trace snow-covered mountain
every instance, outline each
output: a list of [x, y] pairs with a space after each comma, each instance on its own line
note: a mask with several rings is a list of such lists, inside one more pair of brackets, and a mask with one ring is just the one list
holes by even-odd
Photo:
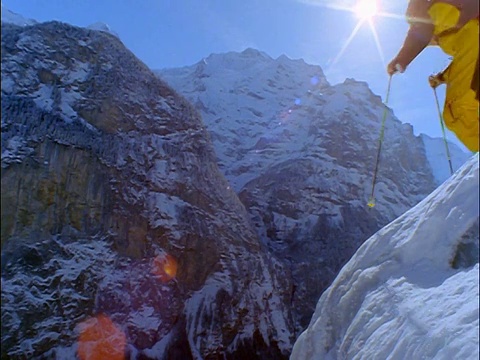
[[315, 313], [307, 329], [296, 342], [291, 360], [310, 359], [457, 359], [474, 360], [480, 357], [479, 342], [479, 159], [477, 154], [447, 181], [419, 204], [367, 240], [343, 269], [333, 283], [319, 300]]
[[1, 189], [2, 285], [1, 319], [2, 335], [2, 358], [46, 358], [73, 359], [80, 350], [94, 346], [90, 341], [110, 341], [95, 337], [105, 332], [97, 329], [93, 338], [82, 331], [106, 319], [121, 334], [122, 344], [115, 349], [132, 358], [151, 359], [184, 359], [219, 358], [280, 359], [288, 356], [294, 341], [294, 327], [290, 313], [291, 281], [281, 263], [266, 256], [244, 206], [219, 170], [209, 136], [197, 112], [186, 100], [160, 80], [115, 37], [107, 32], [80, 28], [57, 22], [20, 26], [2, 21], [1, 75], [2, 183]]
[[442, 183], [452, 175], [449, 163], [449, 156], [452, 167], [452, 170], [455, 171], [463, 165], [470, 156], [470, 155], [462, 150], [457, 146], [453, 146], [451, 142], [447, 142], [447, 146], [443, 138], [433, 138], [425, 134], [421, 134], [421, 137], [424, 143], [427, 156], [435, 178], [439, 185]]
[[[344, 83], [333, 86], [329, 84], [320, 67], [307, 64], [301, 60], [292, 60], [284, 56], [274, 59], [256, 49], [248, 49], [240, 53], [213, 54], [193, 66], [157, 71], [158, 75], [188, 99], [200, 112], [214, 144], [220, 168], [239, 195], [246, 207], [261, 239], [272, 255], [290, 269], [295, 285], [292, 302], [298, 330], [306, 326], [319, 296], [362, 242], [379, 229], [419, 202], [447, 177], [448, 165], [447, 158], [431, 150], [435, 145], [425, 143], [422, 137], [414, 136], [411, 126], [400, 122], [365, 83], [347, 79]], [[381, 121], [387, 111], [385, 138], [381, 156], [375, 195], [377, 205], [373, 210], [366, 207], [370, 195]], [[460, 150], [450, 143], [451, 150], [461, 159]], [[462, 164], [460, 160], [453, 163], [456, 168]], [[469, 157], [463, 153], [463, 161]]]
[[[274, 60], [264, 53], [254, 49], [247, 49], [241, 53], [212, 54], [195, 65], [176, 69], [157, 70], [157, 74], [189, 99], [200, 112], [212, 136], [221, 168], [238, 191], [264, 167], [300, 155], [308, 149], [316, 149], [323, 134], [316, 132], [314, 127], [328, 127], [330, 122], [341, 122], [340, 115], [347, 116], [354, 111], [351, 121], [362, 122], [379, 118], [384, 109], [379, 96], [374, 95], [365, 83], [347, 79], [344, 84], [330, 86], [320, 67], [307, 64], [302, 60], [292, 60], [283, 55]], [[434, 171], [438, 185], [450, 176], [446, 154], [440, 150], [446, 148], [442, 139], [420, 135], [427, 151], [427, 159]], [[449, 142], [455, 170], [466, 161], [469, 156], [454, 144]], [[377, 146], [379, 132], [371, 127], [363, 129], [362, 139], [352, 139], [356, 141], [370, 141]], [[347, 122], [343, 122], [339, 130], [343, 136], [338, 143], [348, 151], [348, 143], [353, 140], [347, 135]], [[390, 128], [397, 132], [397, 137], [403, 133], [391, 111], [387, 123], [395, 122]], [[405, 124], [402, 129], [408, 133], [412, 128]], [[330, 117], [334, 119], [325, 119], [322, 124], [317, 119]], [[392, 145], [387, 140], [383, 146], [388, 147]]]

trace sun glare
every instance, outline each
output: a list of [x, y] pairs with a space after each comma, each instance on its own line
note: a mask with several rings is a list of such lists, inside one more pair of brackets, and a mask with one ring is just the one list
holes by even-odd
[[380, 59], [384, 66], [386, 66], [384, 56], [374, 22], [374, 17], [390, 18], [404, 20], [404, 16], [397, 14], [383, 11], [378, 0], [350, 0], [349, 2], [351, 6], [339, 5], [342, 1], [324, 0], [298, 0], [302, 2], [315, 5], [348, 12], [355, 14], [358, 20], [347, 40], [343, 43], [339, 52], [334, 58], [327, 63], [328, 66], [325, 72], [328, 74], [334, 68], [349, 46], [363, 25], [367, 24], [371, 31]]
[[357, 16], [358, 17], [363, 20], [367, 20], [372, 18], [372, 17], [376, 15], [378, 10], [376, 0], [358, 0], [358, 1], [354, 9], [354, 11]]

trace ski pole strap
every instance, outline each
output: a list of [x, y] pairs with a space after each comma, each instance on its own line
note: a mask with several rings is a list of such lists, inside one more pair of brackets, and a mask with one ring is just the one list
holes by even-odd
[[385, 124], [388, 111], [388, 107], [387, 106], [389, 98], [390, 92], [391, 87], [392, 75], [390, 75], [388, 83], [387, 91], [384, 106], [384, 110], [382, 118], [380, 134], [379, 138], [379, 142], [376, 159], [374, 173], [373, 175], [372, 188], [370, 199], [367, 205], [371, 208], [375, 206], [375, 202], [374, 193], [380, 157], [382, 145], [384, 137]]
[[436, 103], [437, 111], [439, 116], [439, 120], [441, 125], [442, 132], [446, 150], [446, 153], [449, 164], [451, 175], [453, 175], [453, 170], [451, 158], [449, 150], [448, 143], [446, 137], [446, 135], [444, 123], [440, 108], [438, 97], [437, 93], [436, 88], [433, 88], [434, 95]]

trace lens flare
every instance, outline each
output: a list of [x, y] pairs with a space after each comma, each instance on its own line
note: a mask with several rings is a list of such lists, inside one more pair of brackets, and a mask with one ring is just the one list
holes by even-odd
[[105, 359], [118, 360], [124, 360], [125, 358], [126, 337], [122, 330], [117, 327], [110, 319], [109, 317], [103, 314], [99, 314], [98, 316], [90, 318], [80, 324], [78, 328], [80, 332], [78, 342], [78, 357], [82, 360], [101, 360]]
[[161, 254], [156, 256], [153, 260], [152, 267], [152, 273], [163, 282], [167, 282], [175, 278], [177, 273], [178, 266], [177, 262], [175, 258], [168, 254]]

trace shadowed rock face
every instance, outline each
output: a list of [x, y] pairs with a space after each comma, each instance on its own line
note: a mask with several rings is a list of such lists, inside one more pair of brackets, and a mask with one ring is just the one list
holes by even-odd
[[[266, 257], [244, 207], [219, 170], [209, 137], [196, 111], [127, 50], [118, 39], [104, 32], [82, 29], [56, 22], [24, 27], [2, 24], [2, 226], [2, 357], [74, 355], [78, 333], [76, 325], [90, 316], [105, 312], [127, 335], [127, 353], [144, 358], [180, 356], [184, 358], [286, 358], [294, 340], [294, 328], [289, 309], [292, 287], [287, 269], [280, 262]], [[155, 257], [166, 253], [174, 258], [178, 267], [175, 279], [164, 282], [151, 270]]]
[[[418, 140], [411, 136], [409, 140], [398, 142], [391, 138], [390, 148], [384, 149], [381, 167], [381, 178], [377, 186], [382, 190], [377, 196], [386, 195], [375, 208], [371, 209], [366, 206], [372, 179], [366, 164], [374, 164], [374, 147], [361, 140], [362, 126], [343, 126], [336, 120], [326, 124], [328, 129], [322, 138], [323, 150], [312, 148], [309, 154], [273, 164], [244, 186], [239, 195], [252, 217], [261, 237], [275, 257], [290, 265], [295, 286], [292, 302], [294, 309], [303, 309], [297, 312], [299, 328], [307, 326], [319, 297], [335, 278], [341, 268], [351, 257], [362, 243], [379, 229], [411, 206], [434, 188], [434, 182], [427, 170], [427, 163]], [[326, 158], [333, 159], [334, 164], [326, 164]], [[389, 205], [378, 210], [384, 203]]]

